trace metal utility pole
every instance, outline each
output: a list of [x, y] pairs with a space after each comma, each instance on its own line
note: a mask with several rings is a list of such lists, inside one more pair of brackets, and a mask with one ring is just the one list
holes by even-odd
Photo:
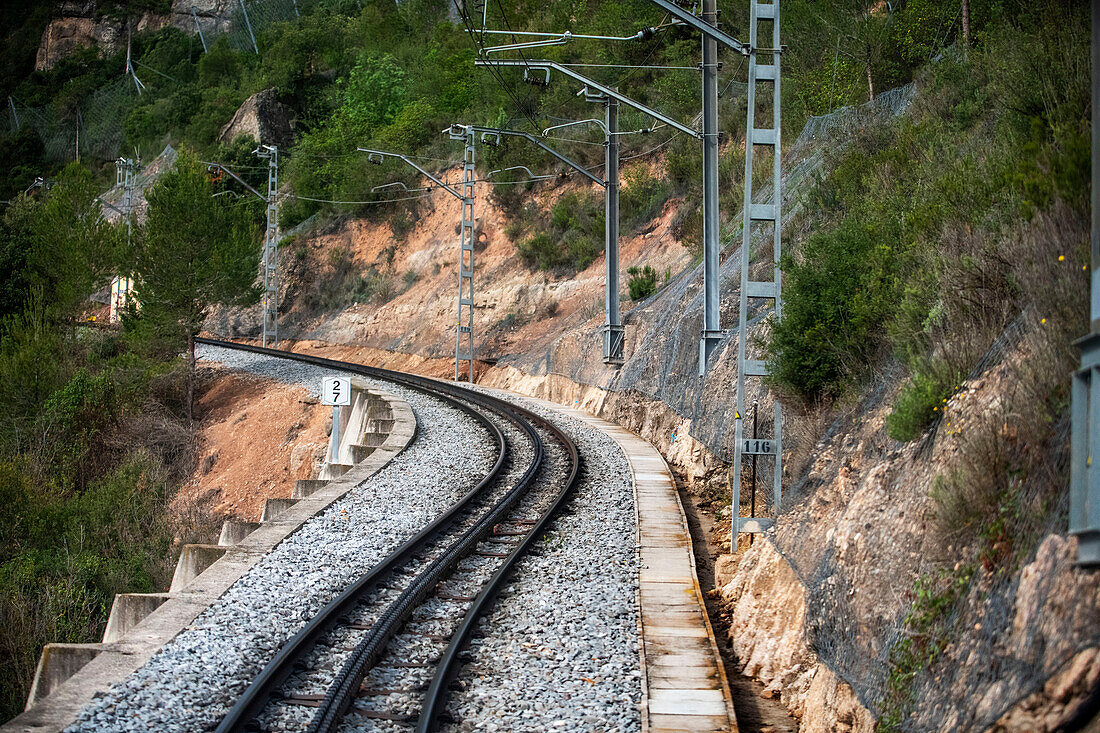
[[278, 177], [278, 150], [276, 146], [262, 144], [252, 152], [259, 157], [268, 161], [268, 186], [266, 195], [252, 187], [235, 173], [220, 163], [201, 161], [210, 171], [219, 170], [230, 176], [248, 191], [266, 203], [266, 228], [263, 254], [265, 294], [263, 300], [262, 344], [267, 348], [269, 336], [273, 348], [278, 347], [278, 271], [277, 267], [278, 243], [278, 204], [277, 199]]
[[[750, 45], [747, 111], [739, 316], [732, 511], [733, 523], [731, 548], [736, 550], [739, 532], [762, 532], [774, 524], [774, 518], [740, 517], [741, 472], [743, 455], [768, 455], [774, 457], [772, 510], [776, 515], [780, 510], [782, 495], [782, 410], [778, 399], [774, 403], [774, 433], [772, 440], [744, 439], [743, 420], [746, 399], [746, 378], [759, 379], [768, 376], [769, 370], [765, 361], [748, 358], [748, 327], [749, 299], [771, 299], [774, 303], [776, 318], [780, 318], [782, 310], [780, 261], [781, 253], [781, 113], [780, 62], [781, 56], [779, 0], [769, 4], [754, 2], [750, 6]], [[756, 282], [749, 280], [753, 226], [757, 223], [770, 224], [773, 237], [773, 280]], [[755, 145], [772, 147], [772, 180], [773, 202], [769, 204], [753, 204], [753, 155]], [[772, 124], [771, 128], [757, 128], [755, 116], [757, 86], [759, 82], [771, 82]], [[757, 43], [761, 21], [770, 22], [772, 34], [771, 48], [759, 48]], [[771, 57], [771, 63], [762, 63], [761, 55]]]
[[622, 324], [619, 294], [619, 157], [618, 124], [619, 100], [605, 97], [605, 173], [606, 177], [605, 194], [605, 320], [603, 346], [604, 363], [620, 365], [624, 363], [624, 328]]
[[196, 30], [205, 53], [209, 52], [207, 44], [199, 22], [195, 8], [192, 5], [191, 12], [195, 24]]
[[1069, 531], [1077, 537], [1077, 564], [1087, 566], [1100, 565], [1100, 476], [1093, 456], [1100, 456], [1100, 392], [1097, 382], [1100, 377], [1100, 267], [1100, 168], [1097, 164], [1097, 154], [1100, 149], [1100, 128], [1097, 124], [1097, 106], [1100, 102], [1100, 0], [1092, 0], [1092, 46], [1091, 50], [1092, 100], [1091, 263], [1090, 333], [1077, 342], [1082, 352], [1080, 368], [1073, 379], [1071, 419], [1072, 427]]
[[268, 161], [268, 184], [266, 198], [266, 228], [263, 254], [264, 266], [264, 284], [262, 340], [263, 347], [268, 347], [269, 338], [273, 348], [278, 348], [278, 205], [277, 200], [278, 178], [278, 151], [277, 146], [261, 144], [255, 152], [258, 157]]
[[245, 5], [244, 0], [239, 0], [239, 2], [248, 32], [255, 52], [258, 56], [258, 46], [256, 40]]
[[[461, 139], [465, 141], [464, 176], [461, 190], [447, 184], [405, 155], [359, 147], [357, 151], [367, 153], [369, 162], [380, 164], [385, 157], [399, 159], [416, 170], [445, 191], [462, 202], [462, 219], [459, 268], [459, 303], [456, 335], [455, 381], [460, 378], [460, 360], [468, 360], [468, 380], [473, 383], [473, 363], [474, 355], [472, 325], [473, 305], [473, 276], [474, 266], [473, 237], [474, 173], [474, 153], [473, 149], [475, 129], [471, 126], [452, 126], [444, 131], [453, 139]], [[461, 349], [462, 337], [464, 333], [468, 335], [466, 352]], [[463, 330], [462, 318], [465, 314], [467, 330]]]
[[[682, 23], [690, 26], [702, 34], [702, 46], [703, 200], [704, 280], [704, 320], [700, 343], [699, 376], [705, 375], [707, 361], [724, 335], [720, 327], [720, 295], [718, 203], [718, 127], [717, 44], [721, 43], [739, 53], [749, 55], [754, 42], [747, 46], [718, 28], [716, 0], [703, 0], [701, 18], [671, 0], [650, 0]], [[753, 14], [762, 4], [750, 0]], [[774, 11], [778, 19], [778, 1]]]
[[[525, 67], [525, 72], [542, 71], [548, 78], [552, 69], [584, 85], [583, 92], [587, 101], [605, 104], [605, 158], [607, 181], [600, 183], [605, 186], [605, 300], [606, 310], [603, 334], [604, 363], [622, 364], [624, 360], [624, 327], [621, 320], [621, 309], [619, 301], [619, 169], [618, 119], [619, 105], [626, 105], [697, 139], [701, 137], [699, 132], [618, 92], [555, 62], [543, 60], [535, 61], [513, 60], [475, 60], [476, 66], [504, 66]], [[570, 162], [565, 161], [592, 179], [598, 180], [591, 174]]]
[[[554, 150], [530, 134], [517, 131], [474, 125], [452, 125], [451, 136], [461, 135], [461, 130], [471, 133], [481, 133], [482, 141], [492, 145], [492, 137], [510, 136], [524, 138], [594, 182], [608, 189], [605, 205], [605, 236], [607, 279], [608, 319], [614, 313], [618, 336], [618, 358], [616, 362], [609, 361], [608, 336], [604, 340], [605, 363], [622, 363], [622, 327], [619, 318], [618, 289], [618, 145], [616, 136], [609, 135], [607, 140], [614, 140], [614, 151], [609, 147], [608, 154], [614, 157], [608, 159], [608, 182], [604, 181], [570, 159]], [[610, 188], [612, 166], [614, 170], [615, 190], [613, 199]], [[614, 102], [614, 124], [617, 125], [617, 115], [618, 101], [606, 100], [608, 104]], [[605, 324], [605, 335], [611, 332]]]
[[[712, 36], [703, 34], [702, 43], [703, 200], [704, 299], [704, 319], [700, 341], [699, 376], [704, 376], [709, 358], [724, 336], [720, 327], [719, 266], [718, 167], [718, 79], [717, 42]], [[716, 0], [703, 0], [703, 21], [717, 27]]]

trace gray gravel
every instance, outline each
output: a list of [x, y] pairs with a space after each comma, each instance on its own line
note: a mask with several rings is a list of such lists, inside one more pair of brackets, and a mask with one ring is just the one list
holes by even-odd
[[[346, 586], [472, 488], [489, 469], [495, 459], [485, 430], [463, 413], [436, 400], [389, 383], [376, 385], [407, 400], [413, 406], [420, 428], [416, 442], [374, 476], [299, 529], [247, 573], [183, 632], [154, 655], [148, 663], [85, 708], [68, 731], [199, 731], [212, 729], [247, 685], [285, 642]], [[326, 369], [202, 345], [197, 356], [310, 388], [315, 394]]]
[[[373, 594], [371, 602], [363, 604], [358, 614], [352, 614], [350, 620], [367, 625], [376, 621], [387, 606], [397, 600], [398, 595], [447, 548], [470, 528], [485, 510], [511, 489], [526, 470], [534, 456], [534, 447], [529, 437], [508, 420], [495, 420], [503, 431], [510, 447], [510, 459], [495, 485], [484, 493], [484, 502], [475, 502], [478, 510], [455, 524], [445, 535], [430, 542], [420, 558], [404, 566], [402, 572], [384, 584], [386, 589]], [[324, 694], [352, 654], [355, 646], [370, 632], [339, 627], [317, 645], [305, 661], [308, 669], [291, 675], [282, 688], [283, 693], [300, 694]], [[303, 729], [302, 721], [311, 721], [315, 710], [278, 703], [268, 706], [258, 720], [265, 731], [294, 731]], [[404, 714], [419, 709], [419, 696], [409, 694], [403, 697], [395, 695], [384, 701], [394, 710]], [[401, 633], [387, 647], [387, 655], [393, 655], [396, 648], [398, 659], [406, 659], [409, 651], [418, 647], [409, 634]], [[457, 618], [444, 632], [449, 635], [457, 624]], [[474, 559], [468, 558], [459, 563], [459, 569]], [[454, 582], [449, 578], [442, 583], [445, 587]], [[451, 609], [450, 615], [458, 616], [458, 609]], [[421, 659], [433, 655], [421, 653]], [[426, 643], [422, 638], [418, 640], [422, 646]], [[426, 645], [434, 648], [435, 641]]]
[[[516, 398], [517, 402], [551, 419], [573, 437], [582, 453], [585, 470], [566, 513], [553, 524], [547, 539], [537, 544], [538, 555], [525, 557], [481, 627], [482, 636], [474, 640], [448, 707], [455, 721], [447, 731], [640, 731], [641, 685], [636, 599], [637, 571], [633, 497], [629, 465], [614, 440], [582, 423]], [[278, 548], [139, 671], [87, 708], [71, 730], [210, 730], [279, 646], [335, 594], [471, 487], [493, 462], [479, 429], [460, 413], [433, 400], [388, 383], [378, 386], [408, 400], [417, 413], [421, 435], [413, 447]], [[316, 394], [324, 369], [252, 354], [203, 346], [199, 356], [306, 387]], [[398, 687], [423, 683], [431, 671], [419, 669], [375, 669], [367, 683]], [[413, 624], [452, 627], [456, 604], [429, 600], [415, 615]], [[352, 727], [377, 731], [409, 730], [404, 724], [358, 719]], [[419, 643], [413, 637], [398, 636], [390, 652], [397, 656]], [[375, 701], [407, 712], [408, 695], [395, 695]], [[283, 726], [308, 719], [313, 711], [284, 712]], [[442, 486], [441, 475], [458, 478]]]

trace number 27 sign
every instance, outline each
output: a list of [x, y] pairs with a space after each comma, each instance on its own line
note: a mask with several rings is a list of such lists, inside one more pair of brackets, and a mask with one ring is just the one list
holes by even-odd
[[350, 399], [351, 387], [349, 378], [341, 377], [327, 377], [323, 379], [321, 399], [323, 405], [341, 406], [350, 404]]

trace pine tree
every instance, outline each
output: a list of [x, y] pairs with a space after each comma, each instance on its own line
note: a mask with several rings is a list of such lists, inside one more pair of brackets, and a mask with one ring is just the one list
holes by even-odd
[[174, 349], [186, 345], [188, 367], [187, 416], [192, 417], [195, 363], [194, 341], [211, 307], [218, 305], [249, 305], [258, 302], [261, 290], [255, 285], [260, 251], [256, 228], [247, 209], [222, 197], [214, 198], [211, 184], [202, 165], [193, 154], [182, 152], [175, 165], [147, 195], [148, 217], [135, 240], [134, 262], [137, 281], [134, 291], [139, 310], [136, 322], [157, 340], [166, 340]]

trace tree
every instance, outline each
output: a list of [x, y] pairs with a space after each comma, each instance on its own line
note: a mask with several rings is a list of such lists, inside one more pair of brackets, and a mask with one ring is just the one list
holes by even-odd
[[133, 291], [140, 310], [135, 319], [135, 326], [150, 329], [152, 337], [164, 339], [177, 348], [185, 342], [188, 360], [187, 416], [192, 417], [195, 362], [194, 341], [210, 308], [215, 305], [249, 305], [258, 302], [261, 289], [255, 284], [260, 251], [255, 226], [246, 208], [229, 201], [227, 197], [213, 198], [211, 185], [202, 166], [192, 153], [182, 152], [175, 165], [147, 195], [149, 217], [135, 239], [134, 266], [137, 282]]
[[97, 289], [106, 284], [117, 269], [123, 246], [123, 227], [109, 223], [103, 216], [101, 206], [97, 199], [97, 185], [90, 171], [77, 163], [70, 163], [59, 175], [55, 184], [47, 193], [44, 201], [33, 210], [33, 246], [27, 261], [31, 290], [40, 289], [48, 314], [62, 321], [70, 321], [85, 308], [89, 296]]

